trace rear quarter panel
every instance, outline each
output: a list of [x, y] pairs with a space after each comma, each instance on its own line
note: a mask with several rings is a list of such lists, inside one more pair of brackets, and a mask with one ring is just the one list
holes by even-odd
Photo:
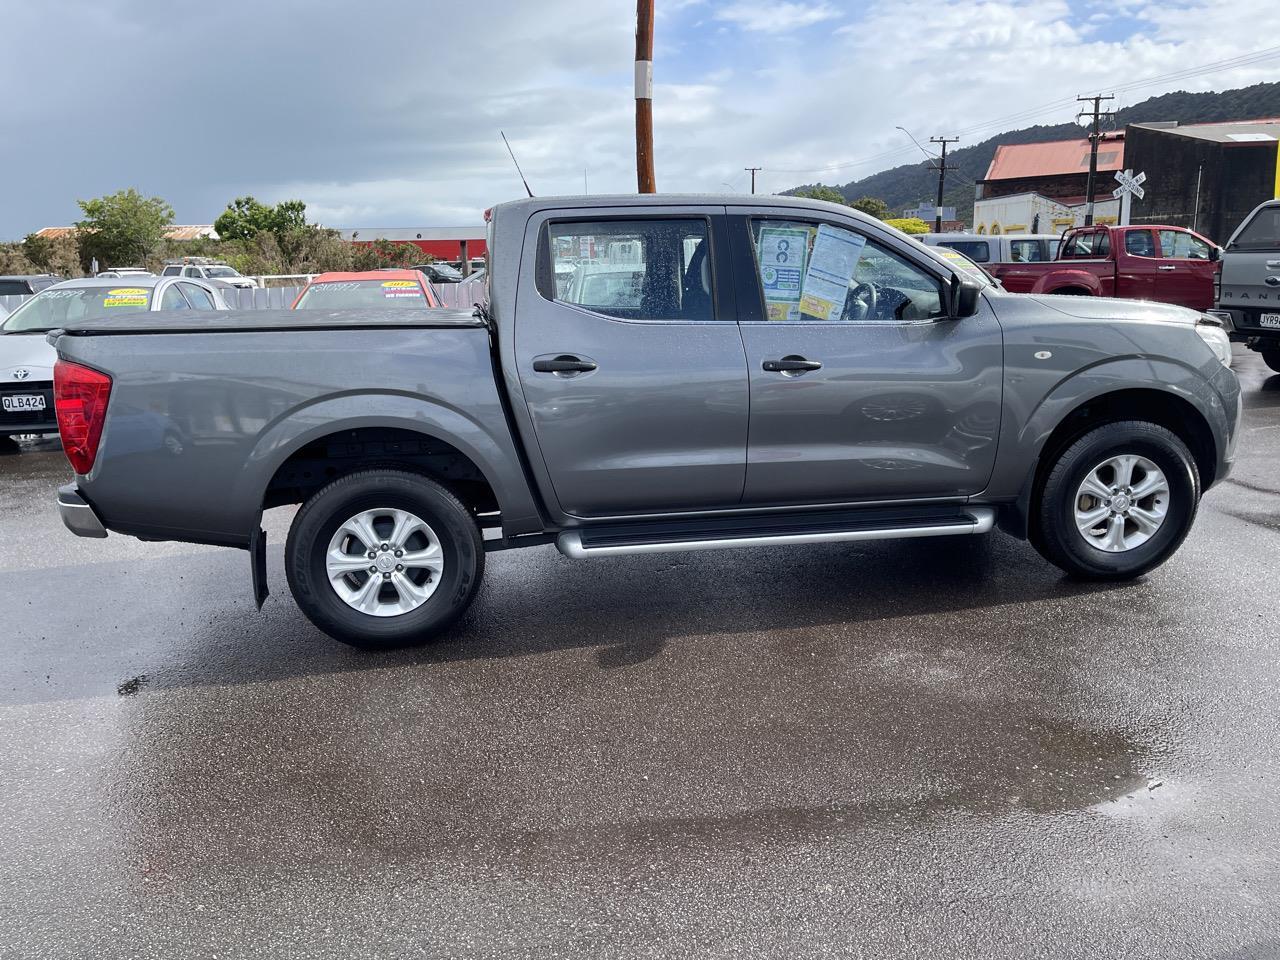
[[517, 531], [538, 528], [537, 510], [523, 478], [493, 376], [486, 329], [475, 327], [451, 329], [371, 329], [195, 333], [147, 335], [63, 336], [57, 343], [60, 355], [111, 374], [112, 392], [98, 457], [91, 474], [78, 478], [79, 487], [110, 529], [140, 536], [244, 546], [257, 524], [264, 490], [278, 467], [306, 442], [341, 430], [369, 426], [401, 427], [452, 443], [475, 461], [495, 490], [507, 524]]

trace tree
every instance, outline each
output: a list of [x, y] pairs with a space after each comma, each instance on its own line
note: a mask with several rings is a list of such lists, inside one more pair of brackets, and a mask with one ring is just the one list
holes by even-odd
[[407, 268], [430, 261], [432, 258], [423, 253], [421, 249], [412, 243], [404, 242], [396, 242], [380, 238], [370, 243], [357, 246], [353, 252], [353, 270], [372, 270], [387, 267]]
[[882, 200], [869, 196], [864, 196], [848, 203], [851, 207], [865, 213], [882, 220], [887, 219], [890, 215], [890, 207]]
[[38, 271], [69, 277], [78, 276], [81, 272], [79, 248], [76, 236], [72, 234], [52, 238], [32, 233], [26, 236], [17, 247], [26, 260]]
[[797, 189], [794, 193], [795, 196], [840, 204], [841, 205], [848, 205], [848, 201], [839, 190], [819, 183], [815, 185]]
[[78, 202], [85, 218], [75, 223], [79, 231], [80, 260], [87, 265], [95, 256], [102, 267], [144, 263], [164, 241], [166, 228], [173, 222], [174, 210], [160, 197], [143, 197], [136, 189], [130, 188], [108, 196]]
[[918, 218], [891, 218], [883, 220], [886, 224], [908, 234], [923, 234], [930, 232], [930, 226], [922, 220]]
[[237, 197], [215, 221], [214, 228], [223, 241], [251, 240], [264, 232], [274, 234], [279, 241], [288, 233], [308, 226], [305, 214], [306, 204], [299, 200], [287, 200], [273, 206], [261, 203], [251, 196]]

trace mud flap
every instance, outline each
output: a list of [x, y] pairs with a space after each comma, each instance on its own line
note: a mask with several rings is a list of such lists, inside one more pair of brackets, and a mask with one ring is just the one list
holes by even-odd
[[259, 611], [269, 594], [266, 565], [266, 544], [267, 536], [265, 530], [259, 528], [251, 537], [248, 549], [250, 554], [253, 592], [256, 605]]

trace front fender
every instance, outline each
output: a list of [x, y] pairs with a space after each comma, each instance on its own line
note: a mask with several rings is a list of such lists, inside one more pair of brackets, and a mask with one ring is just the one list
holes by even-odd
[[238, 519], [242, 530], [256, 529], [265, 492], [276, 471], [304, 445], [329, 435], [367, 427], [398, 428], [422, 434], [454, 446], [474, 462], [493, 489], [503, 516], [503, 530], [509, 533], [541, 528], [537, 509], [521, 469], [518, 454], [501, 413], [495, 406], [493, 423], [483, 423], [457, 409], [412, 394], [362, 391], [328, 398], [292, 410], [262, 432], [236, 481], [232, 502], [245, 505], [246, 513]]
[[1058, 380], [1037, 399], [1022, 405], [1018, 399], [1031, 395], [1025, 386], [1030, 377], [1008, 387], [998, 460], [992, 483], [979, 500], [1015, 502], [1014, 516], [1004, 518], [1006, 529], [1024, 536], [1035, 477], [1046, 442], [1064, 420], [1081, 407], [1107, 395], [1128, 390], [1145, 390], [1169, 395], [1187, 402], [1202, 416], [1212, 432], [1219, 464], [1230, 456], [1230, 442], [1236, 427], [1237, 398], [1224, 398], [1206, 377], [1205, 370], [1168, 359], [1132, 356], [1101, 361]]

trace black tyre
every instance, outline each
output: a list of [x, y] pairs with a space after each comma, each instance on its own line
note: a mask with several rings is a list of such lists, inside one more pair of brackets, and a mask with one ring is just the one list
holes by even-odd
[[1273, 371], [1280, 372], [1280, 346], [1273, 346], [1260, 351], [1265, 364]]
[[479, 528], [465, 506], [445, 487], [413, 473], [390, 470], [369, 470], [337, 479], [313, 495], [297, 513], [286, 543], [286, 568], [289, 585], [296, 602], [311, 622], [338, 641], [363, 648], [382, 649], [425, 643], [461, 615], [472, 601], [482, 579], [484, 563], [483, 541]]
[[1032, 541], [1044, 557], [1074, 577], [1119, 580], [1137, 577], [1163, 563], [1180, 545], [1193, 524], [1200, 496], [1200, 480], [1195, 461], [1185, 444], [1171, 431], [1146, 421], [1124, 421], [1099, 426], [1072, 444], [1058, 456], [1042, 486]]

